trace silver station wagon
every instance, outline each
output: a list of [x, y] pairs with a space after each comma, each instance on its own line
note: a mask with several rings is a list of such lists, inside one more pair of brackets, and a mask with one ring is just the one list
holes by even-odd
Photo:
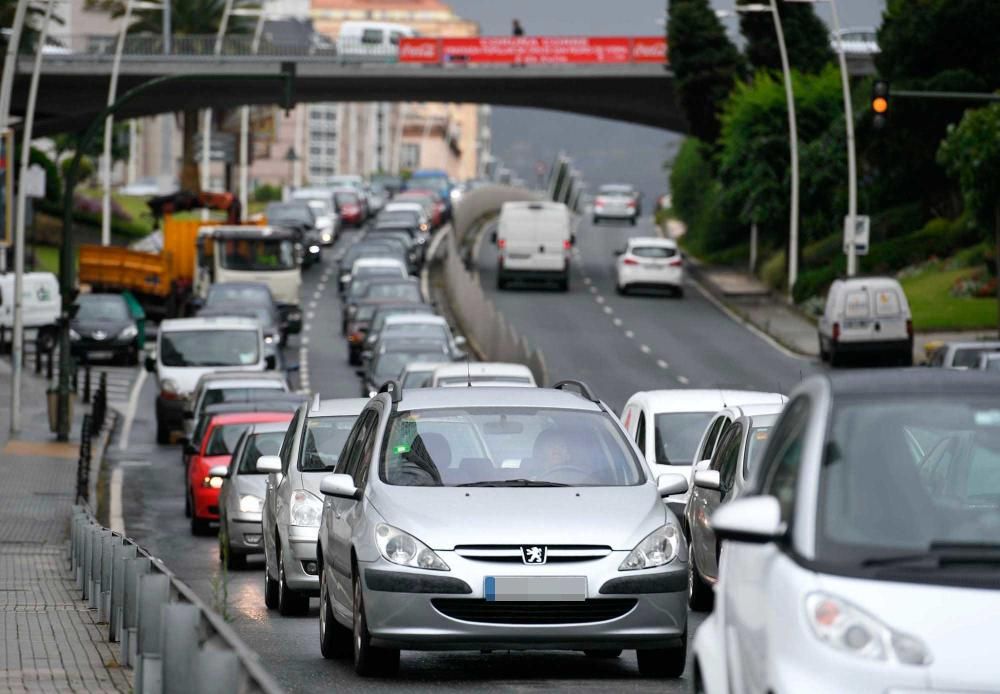
[[545, 649], [581, 650], [594, 657], [615, 657], [625, 648], [636, 649], [642, 675], [679, 677], [684, 670], [687, 632], [687, 547], [678, 523], [660, 499], [687, 489], [684, 476], [667, 474], [654, 481], [615, 415], [582, 384], [567, 381], [551, 389], [500, 387], [401, 390], [391, 381], [363, 408], [334, 471], [319, 483], [324, 500], [319, 533], [321, 650], [326, 657], [353, 656], [356, 670], [363, 675], [391, 675], [399, 666], [399, 650]]

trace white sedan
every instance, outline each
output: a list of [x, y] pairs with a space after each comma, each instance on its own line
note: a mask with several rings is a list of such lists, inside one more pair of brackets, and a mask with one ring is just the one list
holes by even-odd
[[675, 241], [656, 237], [637, 237], [629, 239], [626, 248], [616, 252], [617, 292], [624, 294], [635, 288], [648, 288], [667, 289], [677, 296], [683, 296], [683, 278], [684, 274], [682, 257]]

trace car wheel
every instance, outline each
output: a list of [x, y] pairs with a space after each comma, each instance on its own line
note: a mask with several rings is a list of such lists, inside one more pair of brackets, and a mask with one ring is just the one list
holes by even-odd
[[837, 367], [842, 365], [843, 360], [842, 356], [838, 355], [835, 347], [831, 346], [831, 347], [828, 353], [829, 365], [832, 367]]
[[637, 650], [637, 658], [640, 674], [644, 677], [664, 677], [677, 678], [682, 676], [686, 665], [687, 649], [687, 637], [686, 632], [681, 644], [672, 648], [656, 649], [645, 649]]
[[824, 349], [822, 337], [821, 336], [818, 340], [819, 351], [819, 355], [821, 362], [825, 362], [829, 360], [829, 356], [828, 352]]
[[53, 329], [42, 329], [37, 333], [36, 340], [36, 349], [44, 354], [52, 351], [55, 349], [57, 342], [57, 332]]
[[190, 524], [190, 528], [192, 536], [203, 536], [209, 533], [209, 521], [198, 518], [193, 509], [192, 510]]
[[242, 570], [246, 569], [247, 563], [247, 555], [241, 552], [234, 550], [228, 540], [228, 534], [225, 521], [220, 521], [219, 545], [220, 549], [220, 561], [224, 561], [227, 570]]
[[676, 298], [680, 299], [684, 297], [684, 287], [680, 286], [675, 287], [673, 292], [675, 297]]
[[506, 289], [507, 281], [503, 277], [498, 275], [497, 280], [497, 289], [502, 290]]
[[355, 575], [353, 590], [353, 651], [355, 671], [360, 675], [365, 677], [393, 675], [399, 670], [399, 649], [390, 649], [378, 648], [371, 645], [371, 637], [367, 627], [360, 579]]
[[191, 499], [189, 494], [185, 494], [185, 517], [190, 518], [192, 514], [192, 510]]
[[693, 611], [704, 612], [711, 610], [714, 602], [714, 594], [711, 587], [702, 579], [697, 569], [693, 554], [690, 554], [688, 564], [688, 600], [689, 606]]
[[321, 566], [320, 581], [320, 646], [323, 657], [328, 659], [343, 658], [351, 655], [353, 646], [352, 632], [338, 623], [334, 615], [325, 578], [325, 572]]
[[278, 612], [283, 616], [296, 616], [304, 614], [308, 611], [309, 600], [307, 596], [288, 587], [286, 580], [283, 559], [283, 553], [280, 546], [280, 539], [276, 539], [277, 547], [277, 562], [279, 574], [278, 581]]
[[265, 549], [264, 592], [264, 598], [265, 606], [269, 609], [276, 609], [278, 605], [279, 586], [277, 581], [271, 578], [268, 566], [266, 547]]
[[636, 226], [637, 222], [637, 218], [634, 217], [630, 219], [630, 225], [632, 226]]
[[589, 649], [584, 651], [585, 655], [591, 658], [600, 659], [612, 659], [617, 658], [622, 654], [622, 649]]
[[592, 219], [592, 224], [595, 226], [599, 224], [600, 223], [600, 219], [599, 217], [595, 215]]
[[164, 422], [158, 419], [157, 421], [156, 434], [156, 442], [160, 445], [170, 445], [170, 429], [166, 426]]
[[568, 292], [569, 290], [570, 282], [568, 276], [559, 281], [558, 286], [559, 291], [564, 292]]

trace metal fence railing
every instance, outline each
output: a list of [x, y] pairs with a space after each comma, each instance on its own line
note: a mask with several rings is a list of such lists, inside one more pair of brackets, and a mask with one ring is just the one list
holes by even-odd
[[217, 692], [280, 694], [280, 687], [222, 616], [213, 611], [160, 561], [130, 539], [98, 524], [88, 509], [82, 506], [73, 506], [70, 558], [76, 585], [91, 608], [97, 608], [99, 621], [107, 623], [109, 641], [120, 643], [120, 663], [134, 669], [134, 691], [138, 694], [159, 694]]

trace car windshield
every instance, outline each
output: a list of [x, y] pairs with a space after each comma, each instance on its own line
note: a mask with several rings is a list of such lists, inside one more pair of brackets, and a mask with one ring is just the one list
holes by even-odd
[[223, 317], [227, 316], [251, 318], [260, 322], [263, 327], [267, 328], [271, 328], [275, 327], [274, 317], [269, 308], [262, 306], [234, 306], [214, 306], [202, 311], [198, 313], [198, 317]]
[[374, 314], [372, 326], [372, 331], [379, 331], [383, 326], [387, 318], [392, 315], [413, 314], [432, 314], [433, 312], [429, 307], [420, 305], [415, 305], [412, 307], [394, 307], [388, 310], [379, 310]]
[[127, 306], [121, 298], [116, 296], [100, 297], [93, 296], [85, 298], [78, 299], [75, 320], [87, 322], [93, 321], [100, 322], [104, 321], [113, 322], [130, 320], [130, 315]]
[[305, 201], [315, 216], [322, 216], [329, 215], [332, 211], [330, 199], [320, 198], [298, 198]]
[[374, 283], [369, 286], [364, 296], [371, 299], [387, 299], [406, 300], [416, 302], [420, 302], [422, 299], [418, 283], [396, 283]]
[[401, 384], [404, 390], [407, 389], [428, 387], [430, 381], [433, 375], [433, 368], [426, 370], [422, 370], [406, 371]]
[[839, 565], [871, 565], [888, 556], [931, 552], [937, 548], [1000, 548], [1000, 397], [993, 395], [939, 395], [925, 393], [898, 397], [881, 396], [843, 400], [835, 405], [819, 481], [819, 502], [816, 529], [817, 559]]
[[248, 304], [269, 306], [273, 303], [269, 289], [264, 286], [221, 284], [211, 285], [206, 300], [206, 306], [211, 306], [217, 304]]
[[445, 351], [443, 347], [427, 346], [420, 349], [410, 349], [403, 351], [386, 352], [379, 355], [373, 366], [372, 373], [374, 382], [378, 385], [397, 376], [407, 364], [419, 361], [431, 361], [444, 357]]
[[575, 410], [499, 407], [482, 408], [404, 411], [395, 416], [391, 422], [380, 473], [382, 480], [390, 485], [411, 486], [626, 486], [642, 484], [644, 476], [626, 440], [610, 417], [604, 413]]
[[755, 468], [765, 450], [770, 433], [770, 426], [752, 428], [746, 444], [746, 450], [743, 463], [743, 478], [748, 480], [750, 471]]
[[311, 417], [307, 420], [303, 454], [299, 463], [299, 470], [309, 472], [333, 471], [356, 419], [353, 415], [341, 416]]
[[301, 204], [293, 203], [285, 203], [269, 204], [265, 211], [265, 215], [270, 223], [278, 225], [285, 223], [311, 225], [315, 223], [315, 217], [308, 203], [302, 201]]
[[260, 457], [267, 455], [277, 455], [284, 439], [285, 432], [267, 432], [252, 435], [244, 447], [238, 470], [240, 474], [267, 474], [257, 470], [257, 462]]
[[228, 239], [218, 244], [220, 265], [226, 269], [238, 271], [275, 271], [295, 269], [296, 265], [293, 242], [289, 240], [267, 239]]
[[980, 355], [987, 353], [998, 351], [997, 347], [977, 347], [975, 348], [962, 348], [956, 349], [953, 360], [953, 367], [974, 368], [978, 365]]
[[240, 387], [214, 388], [206, 391], [202, 403], [203, 408], [214, 404], [230, 402], [249, 402], [266, 398], [278, 392], [285, 392], [283, 388], [277, 383], [273, 386]]
[[205, 448], [205, 456], [218, 456], [231, 455], [239, 439], [243, 434], [251, 425], [248, 423], [241, 423], [237, 424], [228, 424], [213, 427], [210, 433]]
[[667, 465], [691, 465], [702, 435], [714, 413], [710, 412], [683, 412], [679, 413], [663, 413], [655, 415], [655, 442], [656, 464]]
[[259, 333], [255, 330], [235, 330], [224, 330], [169, 331], [161, 333], [160, 356], [163, 365], [169, 367], [193, 367], [246, 366], [256, 364], [259, 359]]

